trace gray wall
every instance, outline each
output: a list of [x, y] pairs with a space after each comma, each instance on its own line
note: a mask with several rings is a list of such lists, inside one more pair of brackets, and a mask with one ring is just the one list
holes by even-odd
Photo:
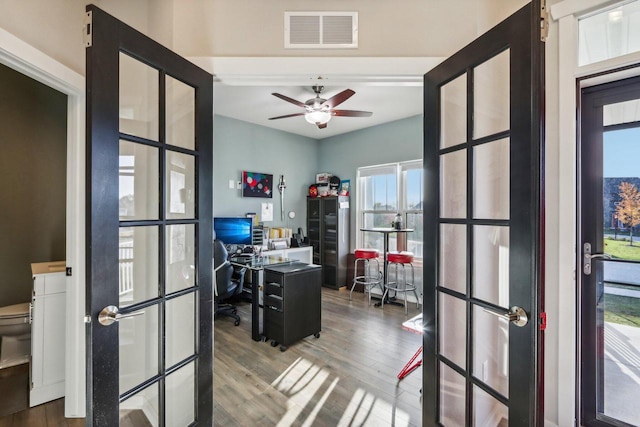
[[[296, 229], [302, 226], [306, 235], [306, 197], [309, 185], [315, 181], [315, 175], [318, 168], [317, 154], [318, 150], [316, 140], [217, 115], [214, 118], [214, 216], [242, 216], [249, 211], [260, 214], [261, 202], [273, 203], [274, 221], [264, 224], [270, 226], [284, 226]], [[297, 217], [291, 221], [285, 214], [285, 222], [280, 221], [280, 195], [276, 187], [271, 198], [243, 198], [240, 190], [228, 188], [229, 180], [241, 181], [242, 171], [247, 171], [273, 174], [275, 182], [279, 179], [280, 175], [284, 175], [286, 181], [285, 200], [285, 212], [294, 211]]]
[[367, 166], [421, 159], [423, 155], [423, 122], [422, 115], [411, 117], [322, 140], [319, 145], [319, 170], [339, 176], [341, 180], [351, 179], [351, 207], [350, 211], [351, 219], [351, 248], [355, 249], [356, 223], [356, 215], [355, 202], [357, 194], [355, 186], [357, 168]]
[[0, 64], [0, 272], [0, 306], [30, 301], [32, 288], [30, 263], [65, 259], [66, 174], [66, 138], [67, 96], [62, 94]]
[[[247, 212], [260, 212], [261, 201], [273, 202], [274, 212], [274, 221], [266, 225], [279, 226], [283, 225], [292, 228], [303, 227], [306, 235], [306, 197], [309, 185], [315, 181], [315, 174], [319, 172], [329, 172], [343, 179], [350, 179], [352, 184], [351, 235], [351, 248], [355, 247], [355, 188], [356, 171], [358, 167], [420, 159], [422, 155], [422, 116], [416, 116], [322, 140], [316, 140], [221, 116], [215, 115], [214, 123], [214, 216], [234, 216], [243, 215]], [[243, 198], [240, 191], [227, 188], [229, 180], [239, 181], [243, 170], [273, 174], [276, 181], [284, 173], [287, 184], [285, 195], [285, 211], [295, 210], [297, 216], [294, 221], [287, 219], [282, 223], [279, 216], [280, 208], [279, 194], [276, 188], [272, 199]]]

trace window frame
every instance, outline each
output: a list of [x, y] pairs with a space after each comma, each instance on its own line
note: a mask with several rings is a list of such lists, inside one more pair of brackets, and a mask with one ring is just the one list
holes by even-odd
[[[387, 214], [394, 215], [400, 212], [406, 224], [408, 214], [417, 214], [423, 216], [423, 209], [408, 209], [407, 202], [407, 182], [403, 175], [404, 172], [414, 169], [418, 169], [423, 170], [423, 160], [420, 159], [376, 165], [365, 166], [357, 168], [356, 183], [356, 247], [362, 247], [364, 240], [364, 232], [360, 230], [364, 225], [364, 219], [367, 214]], [[365, 201], [364, 181], [363, 178], [376, 175], [375, 171], [383, 171], [390, 168], [394, 168], [396, 188], [396, 210], [388, 210], [363, 209]], [[424, 201], [424, 183], [421, 182], [422, 191], [422, 201]], [[421, 260], [422, 256], [415, 256]], [[421, 181], [424, 180], [423, 174]], [[389, 175], [380, 173], [380, 175]]]

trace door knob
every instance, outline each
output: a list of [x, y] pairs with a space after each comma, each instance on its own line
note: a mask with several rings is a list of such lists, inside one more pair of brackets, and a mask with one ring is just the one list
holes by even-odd
[[118, 307], [111, 305], [106, 307], [99, 313], [98, 318], [99, 323], [104, 326], [108, 326], [122, 319], [124, 319], [142, 315], [146, 312], [140, 311], [124, 314], [120, 314]]
[[506, 313], [497, 312], [487, 309], [488, 308], [483, 308], [484, 311], [495, 316], [505, 319], [513, 323], [517, 326], [522, 327], [526, 326], [528, 322], [528, 316], [525, 310], [518, 306], [514, 306]]
[[591, 261], [593, 259], [612, 259], [611, 255], [603, 253], [593, 254], [591, 252], [591, 243], [584, 243], [583, 248], [583, 273], [586, 275], [590, 275], [592, 270]]

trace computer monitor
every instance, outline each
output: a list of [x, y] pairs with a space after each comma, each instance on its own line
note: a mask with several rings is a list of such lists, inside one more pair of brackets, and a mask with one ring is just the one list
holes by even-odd
[[215, 238], [220, 240], [225, 244], [248, 245], [252, 245], [252, 218], [240, 217], [214, 217], [214, 224]]

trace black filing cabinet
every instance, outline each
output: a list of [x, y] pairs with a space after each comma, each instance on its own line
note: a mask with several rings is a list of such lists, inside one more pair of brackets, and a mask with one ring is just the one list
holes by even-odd
[[329, 197], [307, 198], [307, 226], [310, 243], [313, 247], [313, 263], [322, 265], [323, 271], [323, 285], [335, 289], [347, 285], [347, 258], [350, 250], [349, 246], [349, 196], [329, 196]]
[[289, 345], [305, 337], [312, 335], [319, 338], [321, 327], [321, 290], [322, 272], [320, 266], [297, 263], [278, 265], [265, 268], [264, 273], [264, 334], [274, 347], [280, 344], [280, 350], [284, 352]]

